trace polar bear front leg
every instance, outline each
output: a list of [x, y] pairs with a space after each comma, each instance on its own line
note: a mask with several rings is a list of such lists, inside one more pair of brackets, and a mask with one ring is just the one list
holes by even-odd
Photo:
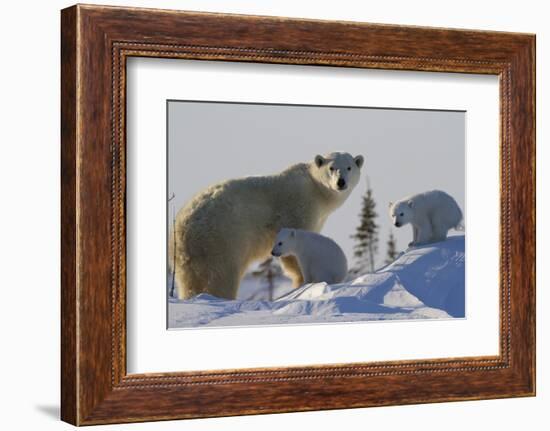
[[413, 236], [413, 240], [412, 241], [408, 243], [408, 247], [411, 247], [417, 244], [418, 242], [418, 228], [416, 225], [412, 225]]
[[293, 288], [300, 287], [304, 282], [304, 278], [302, 273], [297, 259], [293, 256], [285, 256], [280, 258], [283, 269], [286, 275], [292, 279], [293, 283]]

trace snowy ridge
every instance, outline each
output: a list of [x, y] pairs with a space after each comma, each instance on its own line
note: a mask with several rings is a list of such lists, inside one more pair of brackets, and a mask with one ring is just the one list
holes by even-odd
[[414, 319], [436, 319], [465, 316], [465, 270], [464, 235], [451, 236], [444, 242], [411, 248], [403, 253], [392, 263], [371, 274], [365, 274], [349, 282], [331, 285], [320, 283], [304, 285], [272, 301], [225, 300], [204, 294], [185, 301], [169, 300], [169, 328], [208, 326], [274, 325], [286, 323], [317, 323], [324, 322]]

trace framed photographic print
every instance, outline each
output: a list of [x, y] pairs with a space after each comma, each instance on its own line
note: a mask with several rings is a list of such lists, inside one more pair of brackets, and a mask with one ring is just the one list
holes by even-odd
[[[465, 187], [465, 112], [459, 111], [305, 105], [169, 100], [167, 104], [168, 124], [168, 270], [168, 328], [313, 323], [465, 317], [465, 240], [463, 218]], [[406, 224], [406, 215], [415, 226], [411, 231], [399, 228]], [[259, 175], [275, 169], [282, 171], [274, 175]], [[446, 237], [451, 228], [461, 233]], [[377, 200], [386, 203], [379, 211]], [[416, 239], [412, 232], [421, 228]], [[499, 178], [495, 163], [494, 178]]]
[[535, 395], [535, 36], [523, 34], [79, 5], [62, 10], [62, 420], [80, 425], [526, 396]]

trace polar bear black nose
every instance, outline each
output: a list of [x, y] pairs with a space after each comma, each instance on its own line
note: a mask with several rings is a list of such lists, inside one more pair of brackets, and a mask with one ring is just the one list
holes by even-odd
[[345, 180], [342, 178], [340, 178], [339, 180], [338, 178], [337, 185], [339, 188], [343, 188], [346, 184]]

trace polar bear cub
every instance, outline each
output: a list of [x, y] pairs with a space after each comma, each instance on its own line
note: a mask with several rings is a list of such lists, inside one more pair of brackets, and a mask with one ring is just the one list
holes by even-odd
[[463, 218], [462, 212], [455, 200], [451, 196], [444, 192], [439, 190], [433, 190], [404, 198], [394, 203], [390, 203], [390, 216], [394, 225], [400, 227], [410, 223], [413, 228], [413, 240], [408, 246], [419, 245], [442, 241], [446, 239], [448, 231], [453, 228], [459, 230], [463, 230], [462, 222]]
[[309, 231], [294, 229], [282, 228], [277, 235], [271, 254], [276, 257], [294, 255], [297, 260], [304, 278], [304, 284], [320, 282], [325, 282], [329, 284], [338, 283], [344, 280], [348, 271], [347, 260], [341, 248], [331, 239], [322, 235]]

